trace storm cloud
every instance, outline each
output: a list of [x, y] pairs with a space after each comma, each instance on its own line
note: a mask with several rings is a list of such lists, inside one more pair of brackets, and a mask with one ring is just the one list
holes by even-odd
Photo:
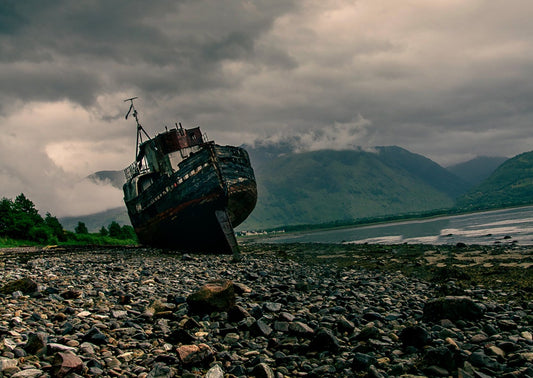
[[533, 10], [533, 2], [513, 0], [502, 2], [478, 0], [452, 1], [299, 0], [111, 1], [7, 1], [0, 2], [0, 196], [12, 197], [23, 191], [44, 211], [67, 215], [95, 212], [121, 204], [121, 191], [82, 180], [94, 171], [125, 168], [134, 158], [135, 126], [123, 118], [128, 106], [122, 100], [135, 96], [143, 125], [151, 135], [179, 121], [186, 126], [199, 126], [220, 144], [252, 144], [256, 141], [296, 141], [296, 149], [345, 148], [397, 145], [446, 165], [482, 155], [512, 156], [532, 149], [531, 125], [533, 117], [533, 23], [528, 19]]

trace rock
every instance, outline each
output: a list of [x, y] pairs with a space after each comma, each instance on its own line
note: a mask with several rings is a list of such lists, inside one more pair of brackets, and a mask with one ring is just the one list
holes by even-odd
[[494, 345], [490, 345], [486, 350], [487, 351], [487, 355], [491, 356], [496, 357], [498, 361], [503, 362], [505, 359], [506, 354], [505, 353], [502, 349]]
[[160, 362], [156, 362], [153, 367], [151, 371], [147, 374], [146, 378], [168, 378], [173, 376], [170, 367], [165, 364]]
[[239, 342], [240, 338], [239, 334], [230, 332], [226, 334], [223, 341], [230, 346], [235, 344]]
[[304, 323], [299, 321], [294, 321], [296, 322], [291, 322], [289, 325], [289, 331], [294, 334], [306, 337], [310, 337], [314, 334], [314, 330]]
[[22, 370], [12, 375], [11, 374], [11, 378], [35, 378], [39, 377], [43, 375], [43, 371], [39, 369], [32, 368], [28, 369]]
[[265, 310], [269, 312], [277, 312], [281, 311], [282, 305], [281, 303], [271, 302], [267, 302], [263, 304], [264, 311]]
[[498, 362], [484, 354], [483, 351], [478, 350], [473, 353], [469, 356], [468, 361], [474, 366], [480, 368], [487, 368], [493, 371], [493, 372], [497, 372], [501, 370], [501, 366]]
[[29, 333], [27, 343], [25, 344], [24, 349], [28, 354], [44, 354], [46, 351], [47, 343], [47, 339], [48, 335], [42, 332], [35, 333]]
[[170, 333], [166, 338], [166, 341], [175, 344], [180, 344], [178, 343], [186, 344], [190, 344], [197, 340], [196, 339], [196, 338], [184, 329], [180, 328], [178, 328]]
[[64, 377], [72, 373], [81, 373], [83, 369], [83, 362], [78, 356], [71, 352], [59, 352], [54, 355], [53, 363], [52, 366], [53, 366], [52, 370], [55, 377]]
[[270, 366], [265, 363], [260, 363], [256, 365], [255, 365], [252, 371], [252, 375], [257, 378], [275, 378], [275, 376], [274, 372]]
[[377, 360], [375, 357], [368, 354], [361, 353], [357, 352], [359, 353], [355, 353], [353, 357], [352, 368], [355, 372], [365, 372], [369, 369], [371, 365], [373, 365], [377, 364]]
[[216, 364], [208, 370], [205, 376], [205, 378], [224, 378], [224, 372], [220, 366], [221, 365]]
[[[533, 317], [533, 304], [529, 301], [531, 293], [510, 291], [508, 285], [470, 287], [466, 280], [459, 285], [486, 312], [473, 321], [460, 310], [458, 319], [452, 319], [439, 308], [430, 309], [439, 285], [388, 270], [386, 255], [368, 255], [374, 248], [385, 249], [389, 246], [292, 246], [285, 257], [262, 250], [278, 246], [271, 244], [258, 252], [244, 253], [242, 262], [231, 263], [228, 256], [194, 255], [191, 261], [181, 261], [181, 254], [164, 253], [150, 248], [108, 249], [63, 251], [58, 256], [48, 251], [30, 271], [47, 290], [27, 295], [0, 294], [0, 377], [10, 377], [16, 374], [39, 374], [39, 378], [61, 376], [53, 369], [75, 369], [65, 375], [71, 378], [86, 376], [157, 378], [206, 376], [212, 378], [255, 376], [294, 377], [392, 377], [449, 376], [467, 378], [498, 376], [506, 378], [533, 376], [533, 340], [530, 327]], [[187, 296], [213, 277], [228, 278], [254, 288], [236, 299], [235, 304], [224, 311], [216, 310], [190, 314]], [[328, 254], [338, 248], [351, 260], [359, 255], [374, 259], [380, 268], [368, 269], [351, 263], [338, 265], [325, 258], [315, 265], [313, 253]], [[20, 278], [29, 274], [24, 258], [3, 257], [0, 261], [0, 276]], [[435, 246], [428, 256], [441, 257], [447, 252], [459, 253], [454, 246]], [[417, 256], [423, 247], [403, 245], [393, 247]], [[66, 300], [58, 295], [81, 287], [81, 295]], [[297, 291], [298, 281], [306, 283], [307, 291]], [[449, 287], [458, 286], [450, 278], [442, 277]], [[475, 253], [500, 253], [502, 246], [495, 249]], [[412, 264], [426, 264], [421, 254]], [[121, 304], [119, 298], [131, 294], [130, 300]], [[436, 314], [436, 322], [423, 313]], [[390, 259], [402, 258], [400, 251]], [[529, 249], [512, 246], [526, 253]], [[79, 360], [83, 361], [82, 370], [78, 370]], [[46, 337], [35, 337], [41, 331]], [[67, 363], [71, 356], [76, 363]], [[60, 362], [53, 361], [65, 354]]]
[[344, 316], [340, 316], [337, 322], [337, 327], [340, 332], [346, 332], [351, 333], [353, 332], [355, 328], [355, 324], [344, 317]]
[[372, 321], [371, 323], [369, 323], [364, 327], [361, 330], [356, 336], [357, 341], [358, 340], [363, 340], [374, 339], [378, 338], [380, 334], [378, 329]]
[[439, 298], [428, 302], [424, 305], [423, 314], [424, 319], [431, 321], [438, 321], [442, 319], [459, 320], [476, 320], [481, 319], [484, 313], [484, 307], [472, 300], [471, 298], [463, 296], [459, 297], [452, 297]]
[[101, 332], [98, 328], [94, 327], [93, 327], [83, 336], [83, 340], [89, 342], [93, 344], [100, 345], [107, 344], [108, 340], [107, 336]]
[[151, 317], [155, 317], [159, 318], [164, 317], [169, 317], [172, 315], [172, 311], [173, 307], [168, 304], [163, 302], [160, 300], [156, 299], [151, 302], [149, 306], [145, 309], [144, 314], [146, 316]]
[[246, 285], [242, 283], [238, 282], [234, 282], [234, 290], [237, 295], [241, 295], [251, 293], [252, 291], [252, 289]]
[[212, 349], [208, 345], [204, 344], [199, 344], [197, 345], [194, 344], [190, 345], [183, 345], [177, 348], [177, 353], [180, 360], [184, 365], [206, 365], [214, 360], [214, 353]]
[[262, 319], [257, 319], [253, 324], [250, 330], [254, 335], [261, 336], [269, 336], [272, 332], [272, 328]]
[[428, 367], [423, 369], [424, 373], [428, 375], [426, 376], [433, 377], [447, 377], [450, 375], [449, 371], [443, 368], [439, 367], [439, 366], [432, 365]]
[[420, 326], [407, 326], [400, 333], [399, 337], [404, 347], [412, 346], [416, 348], [420, 349], [427, 345], [431, 342], [431, 337], [429, 333], [425, 329]]
[[0, 288], [0, 294], [10, 294], [14, 292], [19, 291], [25, 294], [30, 294], [37, 291], [38, 287], [37, 283], [32, 280], [32, 279], [28, 277], [24, 277], [24, 278], [16, 280], [9, 282]]
[[77, 348], [66, 345], [55, 343], [48, 343], [47, 348], [47, 354], [49, 355], [53, 355], [54, 353], [61, 352], [70, 352], [75, 353]]
[[208, 314], [215, 311], [227, 311], [235, 305], [235, 295], [233, 282], [229, 280], [217, 280], [209, 282], [194, 293], [187, 297], [187, 302], [189, 306], [189, 311], [194, 314]]
[[310, 349], [318, 351], [329, 351], [333, 353], [337, 352], [339, 349], [339, 342], [331, 330], [324, 328], [320, 328], [315, 334], [309, 346]]
[[447, 347], [443, 346], [433, 348], [429, 346], [425, 351], [423, 359], [426, 364], [430, 366], [432, 365], [440, 367], [450, 371], [457, 369], [454, 353]]
[[18, 360], [16, 359], [11, 359], [4, 357], [0, 357], [0, 372], [2, 372], [6, 370], [15, 368], [18, 364]]
[[228, 321], [231, 322], [238, 322], [246, 318], [251, 316], [243, 307], [239, 305], [235, 305], [228, 310]]

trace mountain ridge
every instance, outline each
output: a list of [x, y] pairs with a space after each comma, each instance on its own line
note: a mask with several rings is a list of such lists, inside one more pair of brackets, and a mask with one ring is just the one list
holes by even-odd
[[[294, 152], [289, 145], [263, 145], [256, 147], [246, 146], [256, 174], [259, 195], [256, 209], [237, 230], [257, 230], [289, 225], [308, 224], [320, 224], [338, 221], [349, 222], [357, 219], [423, 212], [454, 207], [456, 199], [466, 194], [472, 184], [428, 158], [397, 146], [379, 146], [367, 151], [361, 149]], [[92, 232], [114, 220], [121, 224], [130, 223], [124, 206], [99, 214], [93, 214], [87, 217], [66, 217], [65, 228], [74, 228], [78, 221], [84, 221]], [[100, 171], [88, 177], [92, 180], [107, 183], [121, 188], [124, 178], [122, 171]], [[490, 171], [490, 165], [485, 171]]]
[[456, 164], [446, 167], [448, 170], [468, 183], [473, 187], [481, 183], [485, 179], [489, 177], [496, 169], [508, 159], [507, 157], [487, 156], [480, 156], [468, 161]]
[[533, 151], [529, 151], [518, 155], [507, 160], [502, 164], [486, 179], [477, 186], [466, 193], [458, 199], [457, 206], [461, 208], [474, 210], [525, 205], [533, 203]]

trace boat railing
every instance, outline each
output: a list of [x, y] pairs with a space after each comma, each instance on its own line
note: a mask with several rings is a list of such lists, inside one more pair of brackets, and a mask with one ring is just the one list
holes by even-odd
[[150, 171], [149, 167], [145, 165], [141, 168], [140, 169], [137, 162], [133, 162], [131, 165], [124, 169], [124, 174], [126, 178], [127, 181], [131, 180], [132, 178], [141, 174], [146, 173]]

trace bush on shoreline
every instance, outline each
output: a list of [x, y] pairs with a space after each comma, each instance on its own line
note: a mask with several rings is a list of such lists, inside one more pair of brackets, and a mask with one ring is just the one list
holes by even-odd
[[82, 245], [86, 244], [99, 245], [129, 245], [138, 243], [135, 233], [132, 227], [128, 225], [121, 226], [116, 222], [112, 222], [107, 229], [103, 227], [98, 233], [89, 233], [84, 223], [79, 222], [75, 233], [64, 230], [58, 219], [49, 213], [43, 218], [35, 207], [34, 203], [22, 193], [13, 200], [4, 197], [0, 201], [0, 247], [11, 247], [45, 245], [60, 245], [67, 244]]

